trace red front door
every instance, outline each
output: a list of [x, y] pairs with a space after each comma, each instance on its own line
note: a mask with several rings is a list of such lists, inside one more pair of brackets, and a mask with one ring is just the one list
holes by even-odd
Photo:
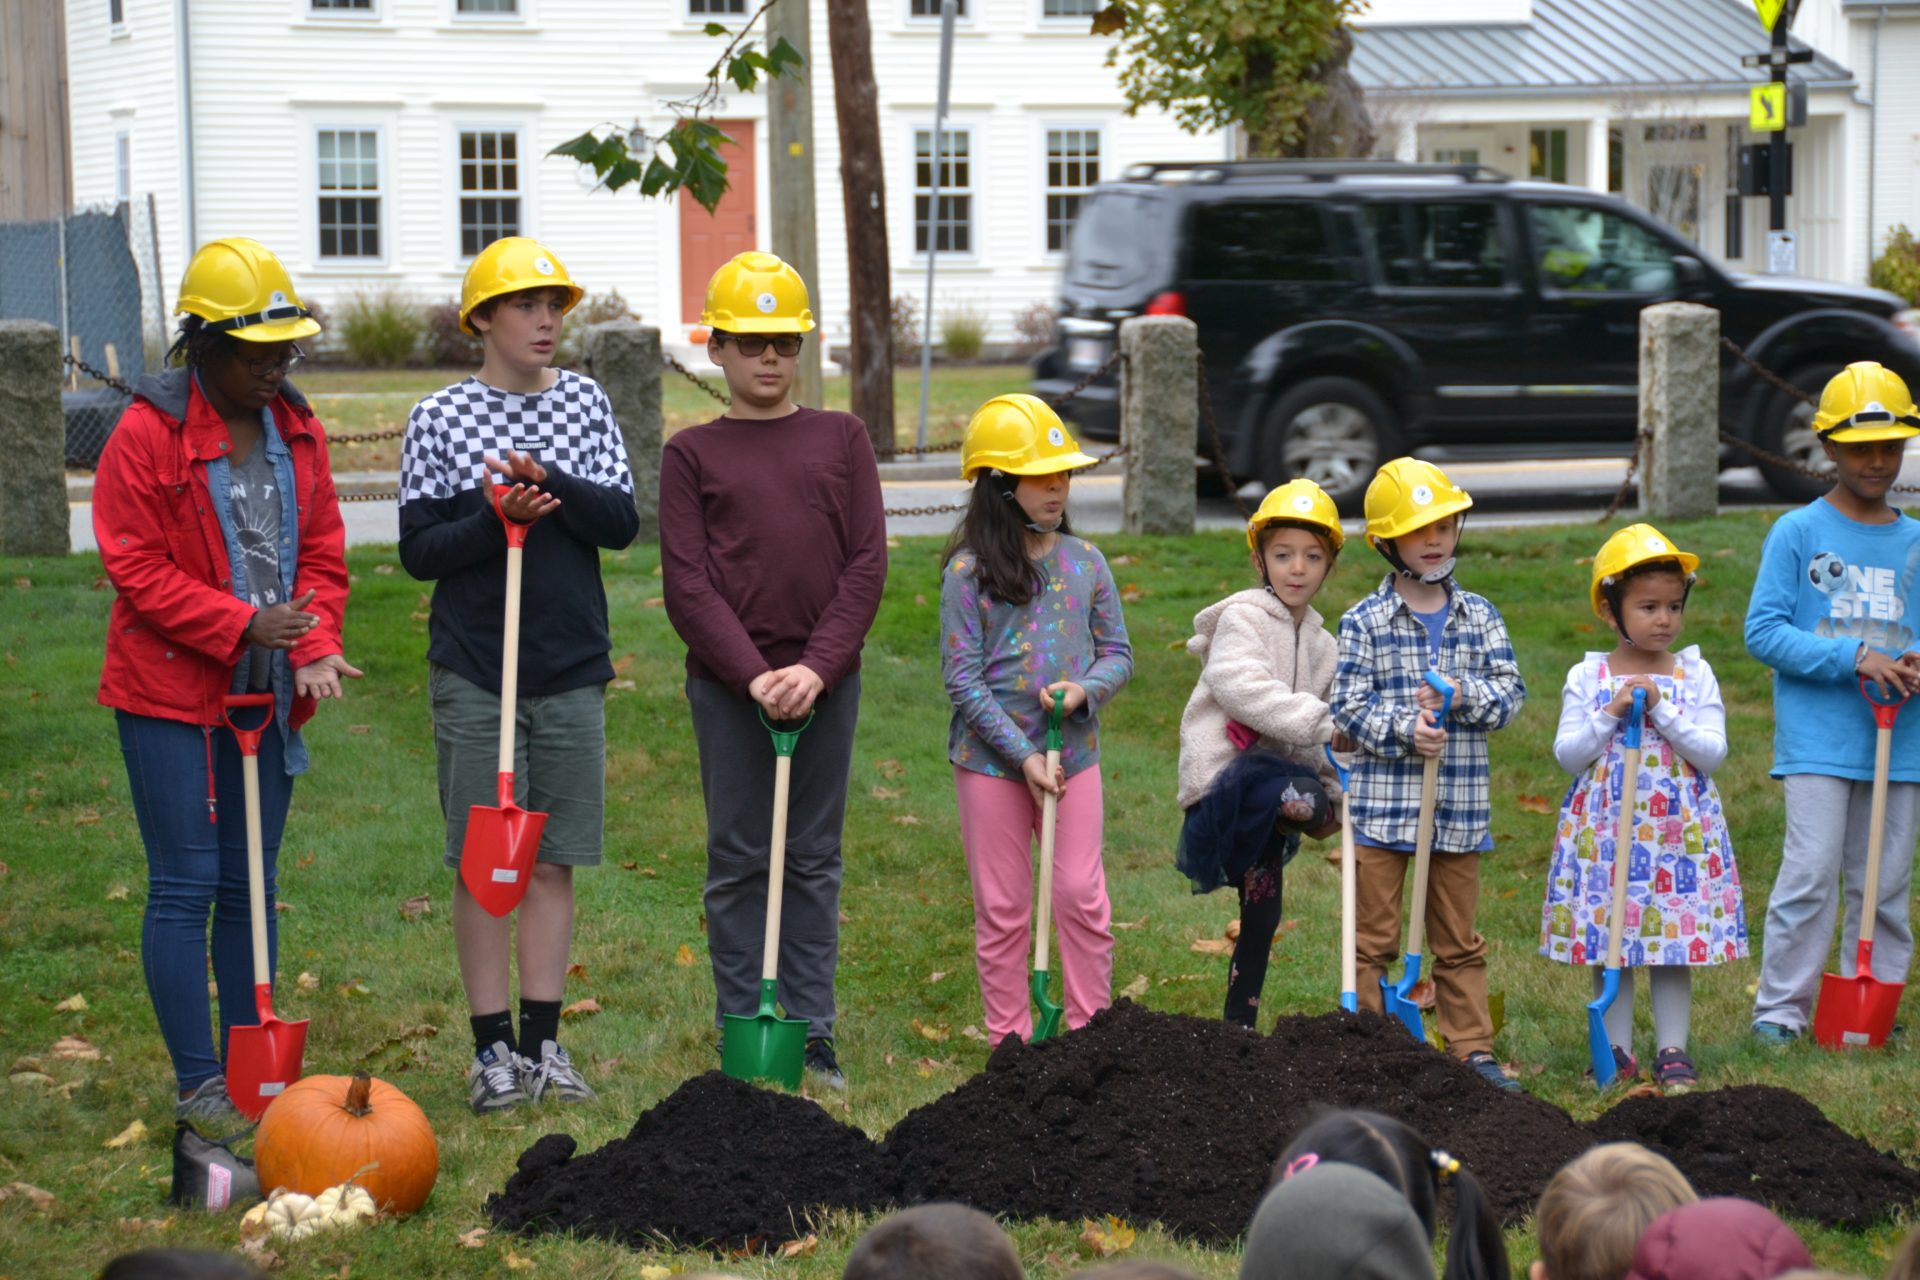
[[713, 272], [736, 254], [756, 248], [756, 178], [753, 121], [717, 121], [730, 140], [720, 149], [728, 164], [729, 188], [712, 214], [686, 193], [680, 194], [680, 255], [683, 322], [697, 324], [703, 307], [706, 287]]

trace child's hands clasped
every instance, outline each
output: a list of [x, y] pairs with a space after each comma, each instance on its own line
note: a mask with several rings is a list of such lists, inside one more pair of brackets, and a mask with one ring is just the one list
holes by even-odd
[[810, 713], [825, 686], [822, 678], [809, 667], [796, 663], [784, 668], [764, 672], [749, 684], [749, 694], [775, 720], [798, 720]]
[[1649, 713], [1658, 705], [1662, 696], [1659, 686], [1649, 675], [1636, 675], [1624, 681], [1607, 707], [1608, 714], [1617, 719], [1624, 719], [1631, 710], [1633, 692], [1637, 689], [1645, 691], [1644, 710]]
[[505, 461], [490, 455], [483, 457], [484, 464], [499, 477], [500, 482], [512, 484], [512, 488], [501, 500], [501, 509], [507, 518], [518, 524], [531, 524], [558, 509], [561, 500], [537, 488], [548, 479], [546, 469], [528, 454], [509, 450]]
[[1896, 660], [1877, 650], [1868, 648], [1856, 666], [1857, 675], [1873, 682], [1881, 699], [1890, 699], [1897, 694], [1920, 692], [1920, 655], [1912, 652], [1906, 653]]
[[1057, 690], [1064, 690], [1066, 694], [1064, 709], [1064, 715], [1072, 715], [1087, 703], [1087, 694], [1083, 687], [1075, 682], [1063, 680], [1045, 686], [1040, 693], [1041, 703], [1044, 710], [1051, 712], [1055, 702], [1055, 694]]
[[1041, 808], [1044, 794], [1051, 794], [1057, 799], [1064, 797], [1066, 785], [1063, 767], [1055, 764], [1050, 777], [1045, 754], [1033, 751], [1022, 761], [1021, 770], [1036, 809]]

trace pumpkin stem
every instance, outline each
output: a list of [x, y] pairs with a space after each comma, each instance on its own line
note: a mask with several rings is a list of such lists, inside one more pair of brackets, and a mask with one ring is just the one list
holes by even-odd
[[372, 1110], [369, 1101], [372, 1078], [365, 1070], [355, 1070], [343, 1108], [355, 1117], [364, 1117]]

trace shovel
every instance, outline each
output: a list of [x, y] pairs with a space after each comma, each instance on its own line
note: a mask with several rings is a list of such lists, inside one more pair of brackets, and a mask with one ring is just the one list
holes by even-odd
[[1860, 926], [1854, 978], [1823, 974], [1814, 1023], [1815, 1040], [1827, 1048], [1878, 1047], [1886, 1043], [1905, 984], [1884, 982], [1872, 978], [1871, 960], [1879, 884], [1892, 737], [1895, 721], [1909, 694], [1903, 691], [1899, 700], [1887, 704], [1876, 698], [1868, 681], [1863, 678], [1859, 687], [1872, 707], [1877, 728], [1875, 766], [1870, 810], [1868, 855], [1864, 878]]
[[1622, 784], [1613, 857], [1608, 943], [1601, 994], [1588, 1004], [1588, 1032], [1591, 1066], [1597, 1087], [1605, 1088], [1617, 1075], [1613, 1048], [1603, 1017], [1619, 995], [1625, 905], [1638, 794], [1646, 691], [1635, 687], [1625, 731]]
[[[1425, 921], [1440, 755], [1424, 759], [1416, 832], [1413, 883], [1403, 977], [1395, 985], [1385, 975], [1380, 979], [1385, 1013], [1400, 1019], [1417, 1041], [1426, 1041], [1422, 1010], [1411, 993], [1420, 980], [1423, 960]], [[1449, 716], [1454, 689], [1437, 672], [1429, 670], [1423, 678], [1443, 696], [1443, 705], [1435, 722], [1442, 725]]]
[[505, 529], [508, 544], [504, 625], [502, 633], [502, 661], [497, 806], [472, 805], [462, 847], [460, 873], [470, 895], [490, 914], [499, 918], [513, 912], [527, 890], [548, 814], [523, 810], [514, 800], [514, 763], [521, 592], [524, 546], [531, 526], [508, 519], [500, 503], [510, 487], [496, 484], [493, 490], [493, 506]]
[[1351, 1013], [1357, 1011], [1356, 867], [1349, 801], [1350, 793], [1350, 770], [1341, 764], [1334, 755], [1331, 743], [1323, 746], [1328, 760], [1336, 772], [1341, 789], [1342, 844], [1340, 852], [1342, 909], [1339, 1008]]
[[[1031, 994], [1040, 1013], [1034, 1024], [1031, 1042], [1037, 1043], [1058, 1034], [1063, 1008], [1049, 997], [1049, 955], [1051, 902], [1058, 796], [1051, 792], [1043, 792], [1039, 858], [1040, 868], [1036, 916], [1035, 953], [1030, 980]], [[1049, 709], [1046, 762], [1047, 776], [1052, 781], [1061, 757], [1065, 690], [1056, 690], [1053, 707]]]
[[[235, 1105], [248, 1119], [257, 1121], [271, 1102], [300, 1077], [308, 1021], [288, 1022], [275, 1017], [271, 1004], [272, 975], [270, 971], [264, 883], [264, 860], [257, 748], [263, 735], [273, 724], [274, 697], [270, 692], [223, 696], [223, 719], [237, 740], [242, 757], [245, 802], [254, 989], [258, 1026], [231, 1026], [225, 1070], [228, 1092]], [[236, 708], [265, 708], [266, 719], [256, 728], [243, 729], [231, 718]]]
[[723, 1074], [739, 1080], [769, 1079], [793, 1089], [803, 1080], [807, 1020], [778, 1016], [776, 1006], [788, 801], [792, 755], [800, 735], [813, 718], [811, 712], [796, 730], [786, 731], [774, 728], [761, 710], [759, 717], [770, 733], [776, 755], [760, 1000], [757, 1015], [723, 1015]]

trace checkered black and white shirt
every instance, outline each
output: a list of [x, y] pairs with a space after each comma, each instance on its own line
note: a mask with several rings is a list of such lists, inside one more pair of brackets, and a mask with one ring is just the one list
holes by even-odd
[[499, 689], [505, 579], [505, 534], [490, 502], [494, 478], [483, 461], [489, 455], [504, 461], [509, 450], [530, 454], [548, 473], [541, 488], [560, 500], [559, 510], [533, 525], [526, 541], [523, 578], [520, 683], [526, 697], [558, 693], [611, 679], [610, 637], [597, 551], [626, 547], [639, 532], [632, 478], [622, 437], [603, 389], [592, 380], [561, 369], [552, 388], [533, 394], [506, 393], [470, 377], [421, 400], [410, 416], [402, 448], [399, 510], [401, 562], [414, 577], [435, 582], [429, 624], [429, 658], [488, 690]]
[[1490, 818], [1488, 733], [1506, 725], [1524, 705], [1525, 688], [1504, 621], [1496, 608], [1485, 598], [1450, 584], [1445, 622], [1437, 661], [1427, 628], [1409, 609], [1388, 575], [1380, 587], [1347, 610], [1339, 625], [1339, 656], [1330, 703], [1334, 725], [1356, 741], [1359, 753], [1352, 774], [1352, 808], [1357, 840], [1380, 847], [1412, 846], [1416, 832], [1423, 761], [1413, 748], [1418, 691], [1431, 668], [1456, 687], [1438, 781], [1433, 849], [1440, 852], [1470, 852], [1483, 849]]

